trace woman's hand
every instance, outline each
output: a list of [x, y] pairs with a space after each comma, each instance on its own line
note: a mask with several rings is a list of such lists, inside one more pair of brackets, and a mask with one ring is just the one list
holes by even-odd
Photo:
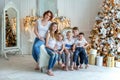
[[58, 46], [56, 45], [55, 44], [54, 51], [57, 51]]
[[39, 38], [39, 39], [45, 42], [45, 39], [42, 37]]

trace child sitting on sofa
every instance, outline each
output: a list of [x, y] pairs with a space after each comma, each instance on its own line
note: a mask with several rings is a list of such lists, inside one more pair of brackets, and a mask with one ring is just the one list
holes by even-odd
[[71, 67], [73, 59], [73, 49], [74, 39], [73, 39], [71, 31], [68, 31], [66, 34], [67, 37], [64, 42], [65, 44], [65, 54], [66, 56], [65, 60], [66, 59], [65, 69], [67, 72], [69, 64], [70, 61], [70, 67]]
[[84, 67], [87, 68], [88, 66], [88, 61], [87, 54], [85, 50], [85, 49], [88, 45], [88, 43], [85, 39], [84, 37], [84, 33], [80, 32], [82, 33], [79, 33], [78, 38], [75, 43], [73, 47], [75, 49], [73, 61], [72, 68], [73, 66], [76, 62], [78, 58], [79, 55], [80, 59], [80, 68], [82, 68], [82, 66], [83, 62], [84, 62], [86, 66]]
[[[58, 56], [58, 63], [63, 69], [65, 66], [65, 53], [63, 52], [65, 47], [63, 40], [64, 37], [63, 36], [61, 33], [58, 33], [56, 37], [57, 41], [56, 43]], [[61, 62], [62, 59], [62, 64]]]

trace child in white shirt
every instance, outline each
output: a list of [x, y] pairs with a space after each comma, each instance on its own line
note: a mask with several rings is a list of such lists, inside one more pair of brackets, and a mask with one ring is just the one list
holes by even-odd
[[88, 45], [88, 44], [84, 37], [84, 33], [79, 33], [78, 38], [73, 47], [74, 47], [75, 52], [74, 52], [73, 65], [76, 63], [78, 56], [80, 57], [80, 68], [82, 68], [83, 61], [84, 63], [85, 61], [85, 66], [86, 64], [85, 68], [89, 67], [88, 66], [88, 61], [87, 54], [85, 50], [85, 49]]
[[[63, 35], [60, 33], [58, 33], [56, 38], [57, 38], [56, 46], [57, 46], [58, 59], [58, 63], [63, 69], [65, 66], [65, 53], [63, 52], [65, 47], [63, 40]], [[62, 60], [62, 63], [59, 61]]]
[[68, 69], [69, 63], [70, 61], [70, 67], [72, 65], [73, 57], [73, 51], [72, 47], [73, 49], [74, 39], [73, 40], [72, 35], [71, 31], [68, 31], [66, 34], [67, 37], [64, 42], [65, 44], [65, 52], [66, 58], [65, 69], [67, 72]]
[[[73, 27], [72, 30], [74, 42], [76, 42], [76, 41], [78, 38], [79, 32], [79, 28], [77, 27]], [[79, 56], [76, 62], [73, 66], [73, 67], [77, 69], [79, 66], [79, 61], [80, 63], [79, 59], [80, 61]]]

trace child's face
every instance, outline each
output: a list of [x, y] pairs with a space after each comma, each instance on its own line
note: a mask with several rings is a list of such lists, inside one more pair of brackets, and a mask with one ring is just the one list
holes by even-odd
[[71, 37], [72, 34], [71, 33], [67, 33], [67, 37], [69, 40], [72, 36]]
[[78, 30], [73, 30], [73, 35], [76, 36], [80, 33], [79, 32]]
[[83, 37], [83, 35], [79, 35], [78, 38], [80, 41]]
[[63, 39], [62, 35], [58, 35], [58, 40], [60, 41], [64, 40]]

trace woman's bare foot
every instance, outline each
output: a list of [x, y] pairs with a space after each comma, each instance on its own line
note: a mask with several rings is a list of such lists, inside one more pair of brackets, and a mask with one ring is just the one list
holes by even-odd
[[88, 67], [88, 63], [85, 67], [86, 70]]
[[35, 68], [35, 70], [41, 70], [39, 68]]
[[40, 70], [39, 65], [40, 64], [36, 64], [35, 70]]
[[54, 76], [53, 72], [49, 70], [47, 73], [49, 76]]

